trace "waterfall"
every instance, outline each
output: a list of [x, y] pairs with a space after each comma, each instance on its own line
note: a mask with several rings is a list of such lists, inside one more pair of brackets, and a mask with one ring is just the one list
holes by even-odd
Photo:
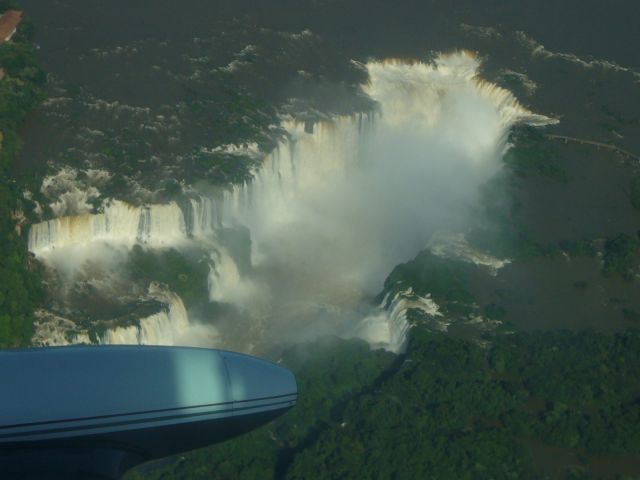
[[285, 120], [282, 125], [287, 132], [287, 138], [279, 143], [273, 152], [265, 157], [259, 169], [253, 172], [253, 180], [242, 185], [234, 185], [224, 196], [224, 220], [245, 223], [256, 223], [251, 220], [267, 212], [277, 220], [286, 221], [292, 206], [291, 202], [295, 202], [301, 192], [310, 192], [321, 193], [326, 184], [343, 177], [351, 170], [358, 166], [361, 152], [359, 146], [367, 125], [373, 122], [374, 113], [341, 117], [315, 124], [311, 133], [305, 127], [305, 123], [292, 120]]
[[141, 243], [160, 246], [174, 244], [185, 238], [187, 234], [184, 217], [182, 211], [175, 202], [164, 205], [152, 205], [141, 208], [136, 240]]
[[[485, 265], [495, 274], [506, 262], [475, 251], [456, 235], [475, 221], [472, 206], [477, 204], [479, 187], [499, 172], [510, 128], [517, 123], [543, 125], [556, 121], [529, 111], [507, 90], [479, 78], [480, 61], [467, 51], [438, 57], [431, 63], [391, 60], [366, 63], [370, 81], [361, 88], [378, 106], [375, 112], [341, 116], [311, 124], [284, 117], [281, 124], [287, 134], [253, 171], [251, 180], [228, 188], [218, 196], [188, 194], [182, 203], [133, 206], [114, 199], [100, 213], [60, 217], [31, 226], [29, 248], [36, 256], [53, 261], [51, 252], [99, 241], [130, 248], [139, 243], [149, 248], [180, 247], [196, 243], [209, 255], [208, 300], [233, 304], [245, 321], [260, 324], [256, 331], [283, 338], [308, 322], [352, 322], [343, 329], [355, 329], [373, 344], [397, 351], [403, 348], [409, 327], [405, 313], [414, 307], [439, 317], [432, 300], [406, 291], [389, 298], [370, 315], [348, 320], [349, 314], [330, 319], [327, 315], [294, 315], [294, 305], [330, 305], [340, 312], [361, 312], [363, 300], [377, 295], [391, 269], [428, 246], [431, 238], [439, 231], [453, 232], [454, 243], [430, 244], [437, 254]], [[189, 324], [184, 308], [174, 307], [106, 332], [101, 341], [124, 343], [174, 343]], [[251, 265], [238, 267], [238, 240], [227, 235], [239, 226], [250, 232]], [[266, 318], [275, 323], [263, 327]], [[54, 261], [67, 261], [64, 254]]]
[[386, 349], [395, 352], [402, 352], [406, 346], [408, 331], [412, 326], [407, 318], [407, 312], [412, 309], [418, 310], [433, 319], [437, 319], [436, 325], [442, 330], [447, 330], [448, 324], [439, 310], [438, 305], [428, 296], [423, 297], [415, 294], [411, 288], [395, 293], [391, 298], [391, 293], [387, 293], [382, 301], [375, 311], [363, 319], [348, 336], [364, 339], [374, 347]]
[[233, 298], [234, 292], [237, 292], [241, 279], [237, 266], [231, 257], [222, 249], [215, 249], [211, 254], [210, 270], [208, 280], [209, 300], [213, 302], [221, 302], [228, 301]]
[[99, 340], [102, 344], [129, 344], [152, 345], [178, 345], [180, 337], [186, 334], [189, 328], [189, 321], [186, 309], [180, 297], [174, 293], [163, 289], [157, 285], [151, 284], [149, 291], [150, 297], [162, 302], [165, 306], [158, 312], [139, 320], [137, 324], [108, 329]]
[[[181, 298], [174, 293], [156, 284], [151, 284], [146, 299], [158, 301], [161, 306], [159, 311], [125, 326], [108, 327], [97, 341], [102, 344], [174, 345], [180, 343], [180, 339], [188, 333], [191, 326], [189, 322], [187, 311]], [[91, 344], [91, 336], [87, 330], [79, 327], [72, 321], [39, 309], [36, 313], [37, 320], [34, 325], [35, 333], [31, 343], [40, 346], [60, 346], [74, 344]]]
[[[109, 268], [109, 260], [101, 257], [105, 251], [92, 248], [80, 252], [76, 247], [87, 247], [96, 242], [129, 248], [139, 243], [147, 248], [180, 247], [187, 244], [191, 238], [204, 242], [214, 251], [211, 255], [211, 289], [218, 291], [211, 297], [217, 301], [223, 300], [224, 292], [230, 291], [239, 280], [239, 274], [233, 259], [217, 244], [216, 231], [218, 227], [216, 201], [212, 198], [200, 196], [190, 200], [184, 212], [176, 202], [139, 206], [133, 206], [121, 201], [111, 201], [102, 213], [92, 214], [86, 213], [58, 218], [32, 225], [29, 234], [29, 249], [57, 270], [66, 271], [69, 264], [74, 264], [80, 273], [82, 262], [76, 261], [83, 256], [94, 263], [98, 260], [103, 261], [102, 267]], [[164, 304], [165, 308], [132, 324], [109, 327], [99, 339], [100, 343], [123, 344], [174, 345], [190, 335], [191, 329], [186, 309], [180, 297], [153, 284], [149, 288], [149, 297]], [[75, 332], [79, 329], [72, 321], [45, 314], [33, 340], [34, 344], [45, 345], [62, 345], [72, 343], [90, 343], [88, 331]], [[217, 336], [205, 329], [201, 333], [211, 338]], [[189, 344], [198, 344], [198, 338], [189, 338]]]
[[99, 241], [124, 245], [129, 247], [136, 243], [141, 243], [155, 246], [170, 245], [185, 238], [187, 234], [182, 209], [174, 202], [164, 205], [153, 205], [136, 207], [121, 201], [112, 201], [102, 213], [94, 214], [85, 213], [80, 215], [62, 217], [35, 224], [30, 229], [28, 242], [29, 250], [37, 255], [45, 254], [49, 251], [69, 246], [86, 246], [92, 242]]
[[190, 199], [190, 211], [189, 234], [195, 237], [199, 237], [212, 236], [219, 225], [216, 201], [210, 197], [201, 196], [196, 199]]
[[[501, 156], [507, 148], [509, 129], [517, 123], [540, 125], [555, 123], [553, 119], [530, 112], [507, 90], [478, 78], [480, 63], [469, 51], [440, 56], [431, 64], [393, 60], [367, 63], [370, 81], [362, 89], [380, 105], [376, 112], [335, 118], [310, 125], [290, 119], [282, 122], [287, 135], [254, 172], [252, 181], [233, 187], [225, 194], [222, 209], [222, 223], [226, 225], [242, 224], [251, 231], [253, 266], [274, 270], [274, 281], [284, 271], [288, 289], [295, 293], [298, 285], [310, 284], [306, 292], [323, 290], [328, 283], [336, 286], [334, 290], [353, 290], [363, 298], [378, 292], [385, 277], [396, 265], [424, 249], [432, 235], [441, 230], [456, 232], [473, 221], [470, 206], [477, 203], [478, 187], [496, 174], [501, 167]], [[361, 324], [372, 343], [396, 350], [404, 344], [408, 327], [405, 313], [409, 308], [431, 309], [430, 298], [417, 298], [404, 291]], [[441, 255], [455, 251], [466, 260], [486, 265], [494, 275], [508, 260], [495, 259], [466, 245], [457, 235], [453, 246], [433, 245]], [[210, 299], [232, 298], [227, 289], [221, 295], [222, 263], [210, 275]], [[276, 287], [265, 286], [270, 295], [281, 295]], [[235, 271], [230, 271], [231, 286], [235, 285]], [[316, 301], [311, 296], [301, 301]]]
[[219, 226], [216, 200], [210, 197], [201, 196], [189, 200], [189, 209], [185, 213], [175, 201], [165, 204], [154, 204], [137, 207], [115, 199], [100, 213], [95, 214], [85, 213], [78, 215], [60, 217], [32, 225], [29, 234], [28, 244], [29, 250], [37, 255], [45, 254], [49, 251], [69, 246], [87, 245], [92, 242], [99, 241], [123, 245], [129, 247], [137, 243], [152, 246], [169, 246], [178, 244], [190, 236], [201, 238], [211, 237]]

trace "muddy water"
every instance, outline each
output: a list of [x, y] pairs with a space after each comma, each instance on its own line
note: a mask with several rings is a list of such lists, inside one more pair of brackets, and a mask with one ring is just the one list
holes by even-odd
[[640, 212], [634, 209], [629, 200], [629, 179], [640, 172], [640, 166], [635, 166], [625, 161], [616, 154], [593, 147], [573, 144], [565, 145], [560, 142], [554, 142], [557, 155], [557, 164], [567, 172], [569, 180], [565, 182], [551, 180], [540, 176], [532, 176], [518, 182], [516, 197], [522, 206], [521, 218], [532, 238], [541, 243], [557, 242], [563, 240], [577, 240], [603, 238], [614, 236], [620, 233], [635, 235], [640, 228]]
[[640, 301], [637, 284], [626, 281], [619, 277], [604, 277], [601, 273], [601, 267], [599, 258], [577, 258], [571, 259], [563, 257], [556, 259], [535, 259], [517, 262], [506, 266], [494, 279], [478, 278], [473, 281], [472, 288], [478, 299], [484, 303], [494, 302], [506, 309], [508, 320], [518, 327], [527, 330], [550, 329], [587, 329], [618, 330], [628, 327], [640, 326], [623, 316], [623, 309], [629, 309], [640, 313]]

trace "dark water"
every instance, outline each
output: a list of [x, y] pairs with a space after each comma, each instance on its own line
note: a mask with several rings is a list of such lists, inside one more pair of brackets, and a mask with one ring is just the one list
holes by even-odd
[[481, 276], [472, 281], [472, 289], [479, 300], [483, 303], [493, 303], [501, 305], [506, 311], [506, 318], [519, 328], [524, 330], [555, 329], [571, 329], [575, 330], [590, 329], [613, 331], [640, 325], [624, 316], [623, 309], [640, 311], [640, 299], [637, 294], [638, 289], [637, 284], [615, 277], [610, 278], [602, 276], [600, 259], [580, 257], [576, 258], [563, 257], [558, 259], [534, 259], [516, 262], [505, 267], [496, 278]]
[[[478, 2], [401, 1], [391, 6], [383, 1], [243, 1], [233, 2], [190, 0], [183, 2], [101, 2], [97, 0], [44, 2], [25, 0], [24, 6], [37, 23], [45, 66], [63, 86], [81, 89], [96, 98], [141, 107], [157, 108], [185, 101], [185, 86], [193, 87], [194, 59], [200, 59], [203, 69], [227, 64], [248, 43], [268, 46], [274, 39], [264, 35], [265, 29], [281, 32], [298, 32], [308, 29], [318, 35], [318, 46], [307, 52], [307, 59], [289, 57], [299, 67], [318, 66], [320, 77], [344, 77], [346, 60], [372, 57], [405, 56], [424, 58], [432, 52], [463, 48], [477, 50], [486, 60], [486, 70], [490, 77], [505, 68], [525, 73], [540, 86], [537, 94], [523, 100], [541, 112], [562, 115], [561, 132], [611, 137], [605, 128], [614, 128], [626, 138], [615, 140], [630, 148], [640, 145], [637, 135], [625, 135], [623, 124], [638, 120], [633, 107], [639, 101], [637, 83], [639, 78], [597, 67], [587, 68], [563, 59], [532, 56], [531, 48], [514, 37], [518, 30], [553, 52], [573, 54], [588, 62], [597, 59], [640, 71], [640, 60], [634, 39], [640, 15], [640, 7], [634, 1], [602, 2], [514, 2], [498, 1]], [[26, 151], [28, 157], [54, 156], [72, 144], [71, 133], [56, 131], [51, 123], [32, 127], [39, 140], [46, 139], [41, 152]], [[290, 78], [280, 74], [280, 85], [269, 76], [247, 86], [273, 101], [287, 95]], [[461, 25], [493, 27], [492, 35], [463, 29]], [[204, 141], [204, 137], [185, 135], [179, 140], [193, 145]], [[76, 114], [79, 125], [89, 113], [80, 111]], [[187, 121], [183, 129], [195, 128]], [[123, 124], [129, 119], [117, 119]]]

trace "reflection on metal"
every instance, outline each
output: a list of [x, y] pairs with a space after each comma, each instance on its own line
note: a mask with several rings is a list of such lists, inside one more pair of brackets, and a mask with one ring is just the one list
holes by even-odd
[[0, 399], [0, 469], [4, 478], [39, 479], [64, 478], [119, 478], [127, 469], [142, 462], [222, 441], [248, 431], [273, 419], [296, 404], [297, 386], [292, 372], [269, 362], [237, 353], [207, 349], [171, 347], [109, 346], [78, 346], [0, 352], [0, 377], [3, 381]]

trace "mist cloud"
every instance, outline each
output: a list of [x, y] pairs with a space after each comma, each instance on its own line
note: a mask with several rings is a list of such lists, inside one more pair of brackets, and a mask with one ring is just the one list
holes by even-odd
[[[518, 121], [537, 123], [545, 121], [522, 107], [510, 92], [477, 78], [479, 63], [471, 54], [463, 52], [438, 58], [434, 64], [388, 61], [367, 63], [370, 82], [362, 88], [379, 106], [378, 113], [341, 118], [315, 124], [312, 134], [299, 122], [284, 123], [290, 137], [268, 156], [252, 184], [237, 188], [225, 199], [226, 221], [248, 226], [252, 234], [254, 274], [242, 281], [251, 283], [256, 293], [254, 301], [244, 296], [240, 309], [250, 317], [268, 310], [272, 319], [262, 334], [283, 340], [299, 329], [315, 330], [308, 323], [316, 321], [330, 323], [337, 317], [357, 322], [360, 302], [379, 293], [385, 278], [395, 265], [414, 257], [436, 232], [464, 232], [474, 224], [480, 186], [496, 174], [500, 167], [509, 128]], [[330, 304], [335, 312], [317, 313]], [[292, 307], [307, 304], [308, 312]]]

